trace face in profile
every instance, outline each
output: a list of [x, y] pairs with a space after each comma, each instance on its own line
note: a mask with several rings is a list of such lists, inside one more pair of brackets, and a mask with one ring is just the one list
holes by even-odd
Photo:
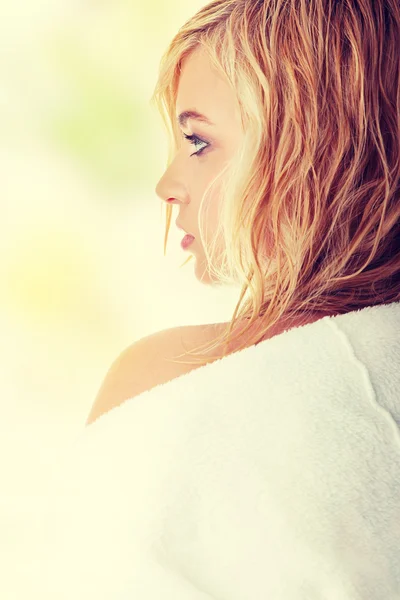
[[[207, 260], [200, 237], [199, 220], [199, 210], [203, 195], [212, 181], [219, 174], [234, 155], [243, 137], [243, 133], [240, 116], [234, 93], [213, 67], [204, 50], [197, 48], [183, 63], [179, 82], [176, 105], [176, 115], [182, 134], [182, 143], [172, 162], [156, 186], [156, 193], [162, 200], [179, 206], [177, 222], [185, 232], [194, 236], [194, 240], [185, 251], [192, 252], [195, 262], [195, 276], [203, 283], [212, 283], [212, 278], [207, 267]], [[206, 222], [202, 224], [206, 241], [212, 239], [216, 230], [219, 216], [219, 197], [224, 174], [217, 181], [207, 196], [205, 213]], [[202, 118], [190, 113], [199, 113]], [[183, 137], [188, 135], [191, 139]]]

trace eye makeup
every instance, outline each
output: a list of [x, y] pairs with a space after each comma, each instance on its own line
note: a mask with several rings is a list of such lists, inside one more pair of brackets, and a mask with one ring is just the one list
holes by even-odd
[[191, 142], [196, 148], [198, 145], [205, 144], [205, 146], [190, 156], [198, 156], [202, 154], [205, 149], [210, 145], [206, 142], [195, 135], [188, 135], [183, 133], [183, 137]]

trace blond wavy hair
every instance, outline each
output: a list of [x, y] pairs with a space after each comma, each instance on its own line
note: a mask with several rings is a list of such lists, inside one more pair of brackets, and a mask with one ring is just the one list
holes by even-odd
[[[342, 314], [368, 306], [400, 301], [400, 7], [397, 0], [215, 0], [202, 8], [180, 28], [161, 59], [158, 80], [151, 100], [162, 116], [169, 138], [168, 167], [181, 146], [183, 138], [175, 117], [177, 91], [182, 61], [199, 47], [207, 52], [211, 62], [235, 93], [245, 134], [243, 142], [225, 172], [221, 195], [221, 213], [215, 238], [205, 250], [210, 270], [219, 282], [239, 284], [241, 291], [231, 321], [214, 343], [189, 351], [199, 365], [211, 362], [208, 350], [224, 345], [225, 349], [217, 358], [226, 356], [228, 343], [241, 338], [238, 349], [258, 343], [279, 319], [303, 314], [320, 313]], [[164, 250], [165, 256], [172, 211], [170, 204], [167, 210]], [[217, 257], [213, 255], [218, 238], [223, 240], [223, 254]], [[240, 334], [235, 335], [236, 324], [244, 318], [249, 323]], [[257, 326], [246, 341], [242, 337], [256, 321]], [[212, 181], [204, 196], [213, 188]]]

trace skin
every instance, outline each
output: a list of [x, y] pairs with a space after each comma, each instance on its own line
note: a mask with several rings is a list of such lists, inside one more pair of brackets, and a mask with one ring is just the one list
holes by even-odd
[[[198, 217], [201, 199], [209, 183], [221, 172], [240, 144], [243, 134], [240, 115], [235, 95], [227, 84], [213, 68], [204, 50], [198, 48], [183, 63], [178, 90], [176, 108], [176, 117], [185, 110], [194, 109], [203, 114], [215, 125], [211, 126], [192, 119], [188, 120], [186, 126], [181, 127], [182, 134], [195, 135], [208, 144], [201, 142], [194, 145], [184, 138], [182, 144], [173, 161], [156, 186], [156, 193], [163, 201], [179, 206], [179, 214], [177, 220], [184, 230], [194, 236], [195, 240], [187, 250], [193, 253], [195, 260], [195, 275], [199, 281], [205, 284], [213, 284], [212, 277], [207, 268], [207, 261], [201, 241]], [[205, 232], [206, 240], [212, 239], [218, 222], [219, 208], [218, 198], [224, 176], [222, 175], [207, 200], [207, 221]], [[205, 147], [200, 155], [192, 155]]]
[[[194, 145], [184, 138], [172, 162], [159, 181], [155, 191], [162, 200], [179, 206], [178, 222], [185, 231], [193, 235], [195, 239], [187, 250], [193, 253], [195, 260], [195, 275], [200, 282], [213, 285], [212, 277], [207, 268], [207, 261], [201, 241], [198, 220], [199, 210], [202, 196], [211, 180], [218, 175], [236, 151], [244, 136], [237, 99], [234, 93], [213, 67], [204, 50], [198, 48], [183, 62], [176, 101], [176, 118], [185, 110], [196, 110], [206, 116], [215, 126], [211, 126], [190, 118], [182, 129], [182, 134], [197, 136], [201, 141]], [[329, 312], [300, 314], [296, 319], [284, 319], [276, 323], [262, 340], [268, 339], [291, 328], [314, 322], [325, 316], [332, 316]], [[219, 214], [219, 193], [224, 174], [216, 184], [210, 197], [207, 213], [206, 239], [213, 235], [216, 230]], [[218, 328], [223, 327], [225, 323], [202, 325], [201, 335], [213, 337]], [[244, 321], [238, 323], [238, 330], [242, 330], [245, 325]], [[199, 156], [193, 154], [202, 148], [206, 148]], [[235, 351], [235, 345], [231, 345], [229, 351]], [[246, 334], [252, 335], [253, 328]]]
[[[195, 276], [203, 283], [213, 283], [201, 241], [198, 223], [198, 216], [202, 196], [208, 185], [222, 170], [241, 142], [243, 134], [240, 115], [235, 95], [215, 71], [203, 51], [197, 50], [184, 61], [178, 90], [176, 116], [189, 109], [195, 109], [209, 118], [215, 125], [211, 126], [189, 119], [181, 132], [190, 135], [194, 134], [209, 145], [200, 156], [191, 156], [206, 145], [201, 142], [195, 146], [184, 139], [172, 163], [157, 184], [156, 192], [163, 201], [179, 205], [178, 222], [185, 231], [195, 236], [195, 240], [188, 249], [195, 256]], [[199, 366], [172, 363], [164, 360], [169, 357], [174, 358], [192, 348], [214, 340], [228, 323], [216, 323], [180, 327], [159, 332], [133, 344], [112, 365], [99, 392], [86, 423], [87, 426], [100, 415], [130, 398], [157, 385], [168, 381]], [[294, 327], [311, 323], [330, 313], [303, 314], [292, 320], [285, 319], [275, 324], [260, 342]], [[214, 187], [207, 214], [206, 239], [214, 234], [218, 222], [220, 181]], [[228, 355], [238, 350], [239, 342], [231, 342], [228, 346]], [[208, 352], [210, 359], [216, 358], [223, 348], [217, 348]], [[236, 324], [235, 332], [242, 331], [247, 322], [243, 320]], [[256, 329], [257, 321], [246, 335], [246, 339]]]

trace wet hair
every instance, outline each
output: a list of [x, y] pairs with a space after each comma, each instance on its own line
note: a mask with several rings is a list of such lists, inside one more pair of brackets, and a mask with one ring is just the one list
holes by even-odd
[[[210, 62], [235, 93], [244, 132], [243, 142], [223, 172], [220, 218], [216, 235], [204, 249], [215, 282], [238, 285], [241, 291], [230, 323], [211, 345], [201, 347], [205, 353], [189, 352], [200, 365], [210, 362], [209, 349], [227, 347], [230, 341], [239, 339], [239, 348], [258, 343], [278, 320], [308, 313], [341, 314], [375, 305], [400, 301], [400, 4], [396, 0], [217, 0], [203, 7], [179, 29], [161, 59], [157, 84], [152, 98], [166, 125], [169, 143], [168, 166], [183, 142], [175, 115], [178, 84], [183, 61], [198, 49], [207, 53]], [[173, 206], [166, 206], [165, 254]], [[241, 321], [249, 324], [236, 336], [236, 325]], [[246, 341], [241, 336], [256, 323]], [[218, 239], [223, 250], [214, 255]], [[216, 180], [205, 190], [204, 201]]]

